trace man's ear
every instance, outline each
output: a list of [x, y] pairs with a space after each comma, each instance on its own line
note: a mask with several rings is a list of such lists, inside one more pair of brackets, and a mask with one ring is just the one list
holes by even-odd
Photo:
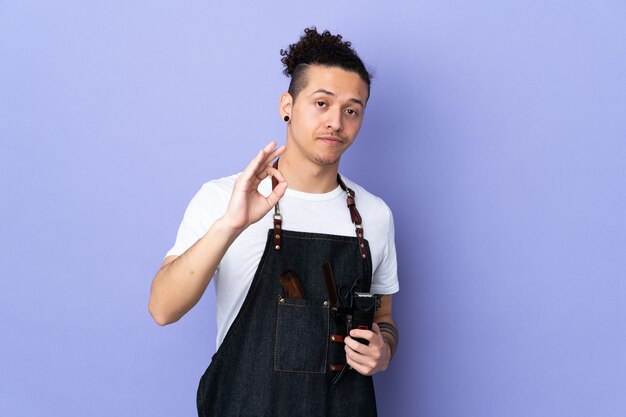
[[290, 119], [291, 117], [293, 103], [293, 99], [290, 93], [286, 92], [281, 95], [280, 99], [279, 110], [280, 115], [283, 120], [285, 116], [289, 116]]

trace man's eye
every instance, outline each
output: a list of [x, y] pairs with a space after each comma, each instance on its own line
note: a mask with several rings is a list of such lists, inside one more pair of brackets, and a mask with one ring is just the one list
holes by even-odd
[[326, 105], [326, 103], [324, 102], [319, 101], [315, 103], [317, 104], [316, 105], [319, 107], [325, 107]]
[[346, 109], [346, 112], [350, 115], [354, 115], [356, 116], [358, 114], [357, 111], [356, 111], [352, 109]]

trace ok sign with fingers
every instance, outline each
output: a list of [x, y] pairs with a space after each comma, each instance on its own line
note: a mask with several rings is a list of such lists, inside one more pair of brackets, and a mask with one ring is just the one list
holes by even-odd
[[[259, 220], [268, 213], [284, 194], [287, 188], [287, 183], [281, 172], [272, 167], [271, 163], [284, 152], [285, 146], [276, 147], [276, 143], [272, 141], [259, 152], [237, 179], [223, 220], [234, 230], [241, 231]], [[267, 197], [258, 192], [260, 182], [271, 175], [278, 181], [277, 185]]]

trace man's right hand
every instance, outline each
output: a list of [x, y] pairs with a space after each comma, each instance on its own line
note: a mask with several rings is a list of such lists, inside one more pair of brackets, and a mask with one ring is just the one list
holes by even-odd
[[[213, 223], [205, 235], [178, 257], [172, 256], [167, 257], [152, 282], [149, 304], [150, 313], [156, 322], [161, 325], [172, 323], [178, 320], [191, 309], [201, 298], [225, 253], [236, 238], [243, 230], [266, 215], [285, 193], [287, 184], [282, 174], [271, 166], [271, 162], [285, 151], [285, 146], [277, 148], [275, 142], [271, 142], [252, 160], [236, 181], [225, 215]], [[259, 182], [271, 175], [278, 180], [278, 184], [267, 198], [258, 192]]]
[[[226, 212], [222, 219], [226, 226], [238, 232], [242, 231], [250, 225], [258, 221], [266, 215], [283, 196], [287, 188], [287, 183], [281, 172], [272, 167], [272, 161], [282, 154], [285, 149], [284, 145], [276, 148], [276, 143], [272, 141], [259, 152], [238, 178], [235, 183], [230, 201]], [[259, 183], [269, 176], [274, 177], [279, 183], [267, 197], [258, 192]]]

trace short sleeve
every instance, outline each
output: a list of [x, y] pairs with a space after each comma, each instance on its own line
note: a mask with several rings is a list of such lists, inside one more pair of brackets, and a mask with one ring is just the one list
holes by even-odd
[[378, 294], [392, 294], [399, 291], [399, 286], [397, 270], [397, 262], [395, 240], [395, 233], [393, 217], [391, 210], [386, 206], [388, 215], [387, 232], [387, 238], [381, 261], [373, 273], [373, 278], [371, 288], [371, 292]]
[[223, 191], [213, 183], [209, 182], [203, 185], [190, 201], [178, 230], [176, 240], [174, 246], [166, 253], [166, 257], [172, 255], [179, 256], [183, 253], [203, 236], [217, 219], [222, 216], [226, 208], [224, 201], [228, 202], [228, 198], [223, 195]]

